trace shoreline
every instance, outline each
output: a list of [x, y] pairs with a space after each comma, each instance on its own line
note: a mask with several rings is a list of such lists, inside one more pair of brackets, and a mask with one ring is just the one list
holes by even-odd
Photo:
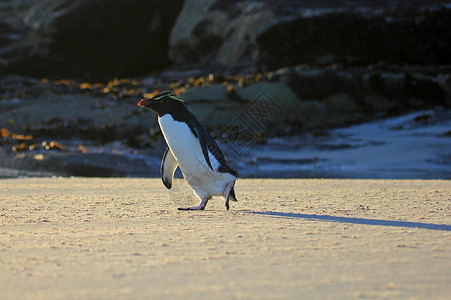
[[[235, 168], [246, 178], [330, 178], [401, 179], [451, 179], [451, 157], [448, 149], [451, 149], [451, 110], [436, 109], [418, 111], [396, 117], [381, 119], [361, 124], [327, 130], [321, 132], [285, 137], [272, 137], [259, 145], [227, 143], [218, 137], [217, 141], [231, 164]], [[160, 140], [147, 149], [133, 149], [118, 142], [102, 145], [84, 146], [85, 153], [56, 150], [37, 150], [15, 153], [0, 147], [0, 177], [37, 176], [43, 175], [105, 177], [159, 177], [161, 158], [166, 147], [164, 141]], [[74, 142], [68, 141], [62, 142], [71, 149], [76, 148]]]

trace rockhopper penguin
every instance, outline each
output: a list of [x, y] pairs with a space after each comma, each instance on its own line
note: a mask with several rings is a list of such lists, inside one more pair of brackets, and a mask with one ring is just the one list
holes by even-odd
[[200, 205], [184, 208], [178, 210], [203, 210], [211, 196], [224, 196], [226, 209], [229, 210], [229, 200], [237, 201], [235, 196], [234, 185], [239, 174], [228, 165], [220, 148], [206, 129], [187, 108], [181, 98], [172, 92], [165, 91], [149, 99], [142, 99], [138, 105], [152, 110], [157, 113], [160, 127], [168, 147], [165, 152], [161, 164], [160, 175], [165, 186], [170, 190], [176, 168], [179, 167], [186, 181], [195, 194], [200, 200]]

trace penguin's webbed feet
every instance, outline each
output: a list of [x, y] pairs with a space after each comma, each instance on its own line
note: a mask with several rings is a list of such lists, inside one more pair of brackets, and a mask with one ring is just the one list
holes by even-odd
[[202, 199], [199, 205], [197, 206], [182, 208], [178, 208], [178, 210], [204, 210], [209, 199], [210, 198], [205, 198], [207, 199]]
[[205, 206], [203, 207], [199, 206], [195, 206], [193, 207], [179, 207], [178, 210], [204, 210]]

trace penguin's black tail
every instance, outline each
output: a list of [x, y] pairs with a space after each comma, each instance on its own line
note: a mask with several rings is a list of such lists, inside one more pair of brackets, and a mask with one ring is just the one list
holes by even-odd
[[229, 196], [230, 200], [237, 202], [237, 200], [235, 194], [234, 189], [233, 187], [230, 191]]

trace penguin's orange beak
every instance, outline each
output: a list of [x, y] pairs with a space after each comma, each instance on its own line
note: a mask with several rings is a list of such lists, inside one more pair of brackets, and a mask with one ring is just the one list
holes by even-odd
[[138, 106], [143, 107], [147, 107], [148, 103], [149, 105], [150, 100], [148, 99], [142, 99], [138, 104]]

